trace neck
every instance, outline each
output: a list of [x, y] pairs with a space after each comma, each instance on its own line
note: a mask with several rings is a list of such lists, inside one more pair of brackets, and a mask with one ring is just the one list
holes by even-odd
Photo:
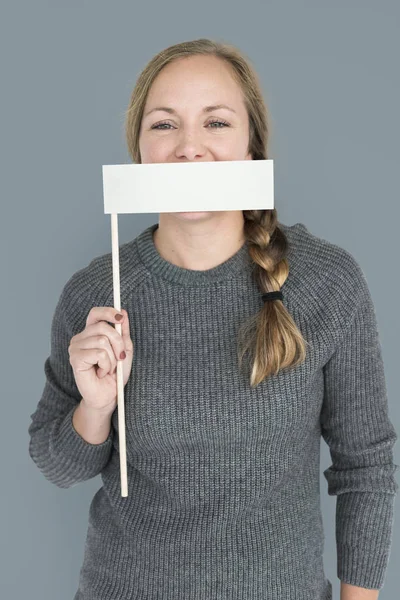
[[158, 227], [153, 234], [154, 244], [161, 257], [176, 266], [187, 269], [201, 271], [211, 269], [226, 261], [242, 247], [245, 241], [243, 229], [244, 219], [242, 211], [225, 211], [221, 212], [164, 213], [160, 214]]

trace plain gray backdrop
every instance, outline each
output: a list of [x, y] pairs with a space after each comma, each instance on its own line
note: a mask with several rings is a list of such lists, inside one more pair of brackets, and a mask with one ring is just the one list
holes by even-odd
[[[125, 143], [124, 116], [137, 76], [154, 54], [172, 44], [205, 36], [234, 44], [250, 58], [261, 79], [271, 122], [269, 157], [274, 159], [275, 201], [279, 220], [290, 225], [301, 221], [314, 233], [351, 251], [366, 275], [375, 304], [386, 371], [390, 417], [398, 432], [400, 428], [399, 387], [399, 187], [400, 143], [399, 110], [400, 4], [394, 0], [324, 1], [203, 2], [53, 1], [3, 3], [0, 21], [1, 91], [1, 235], [3, 340], [1, 350], [3, 407], [2, 446], [0, 597], [9, 600], [71, 600], [76, 592], [84, 549], [90, 501], [101, 484], [101, 476], [69, 489], [59, 489], [44, 478], [28, 455], [30, 414], [34, 412], [44, 387], [44, 362], [50, 351], [50, 321], [63, 286], [72, 274], [97, 256], [111, 251], [110, 215], [104, 215], [101, 165], [131, 163]], [[335, 519], [336, 498], [327, 495], [327, 483], [322, 473], [331, 463], [326, 443], [321, 438], [321, 498], [326, 539], [324, 557], [325, 570], [334, 587], [334, 598], [339, 599], [339, 581], [336, 574]], [[389, 567], [380, 598], [389, 600], [397, 596], [399, 580], [400, 524], [396, 515]], [[132, 239], [158, 218], [158, 214], [119, 216], [119, 244]], [[395, 463], [400, 464], [400, 446], [395, 446]]]

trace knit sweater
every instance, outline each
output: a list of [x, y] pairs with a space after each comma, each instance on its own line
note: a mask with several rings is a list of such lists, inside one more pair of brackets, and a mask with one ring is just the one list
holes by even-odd
[[72, 414], [81, 399], [69, 360], [68, 348], [71, 337], [85, 328], [86, 317], [93, 306], [113, 306], [112, 253], [99, 256], [71, 276], [62, 290], [51, 325], [51, 353], [43, 365], [46, 379], [43, 394], [31, 418], [29, 454], [43, 475], [59, 488], [69, 488], [101, 474], [102, 485], [91, 501], [85, 551], [75, 600], [332, 600], [332, 585], [323, 568], [324, 533], [320, 503], [320, 447], [321, 435], [329, 447], [332, 465], [324, 471], [328, 495], [336, 495], [337, 577], [359, 587], [382, 588], [391, 548], [395, 496], [398, 490], [392, 453], [397, 436], [389, 417], [384, 369], [374, 306], [364, 273], [350, 252], [311, 233], [304, 224], [280, 225], [289, 240], [289, 275], [282, 287], [285, 305], [308, 344], [306, 361], [296, 367], [268, 377], [251, 389], [248, 373], [237, 365], [237, 337], [239, 326], [263, 307], [262, 297], [253, 277], [247, 242], [226, 261], [206, 271], [184, 269], [163, 259], [153, 243], [154, 224], [120, 247], [120, 277], [121, 305], [129, 314], [134, 356], [131, 374], [124, 389], [126, 434], [128, 497], [121, 496], [117, 407], [107, 441], [97, 445], [86, 442], [73, 427]]

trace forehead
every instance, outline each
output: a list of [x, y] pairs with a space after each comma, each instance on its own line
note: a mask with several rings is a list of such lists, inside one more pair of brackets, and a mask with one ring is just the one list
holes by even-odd
[[240, 102], [242, 96], [240, 87], [233, 77], [232, 68], [226, 61], [214, 56], [191, 56], [175, 60], [162, 69], [153, 82], [148, 95], [147, 104], [157, 97], [163, 96], [163, 100], [175, 101], [188, 95], [214, 95], [213, 100], [218, 103], [230, 100], [230, 102]]

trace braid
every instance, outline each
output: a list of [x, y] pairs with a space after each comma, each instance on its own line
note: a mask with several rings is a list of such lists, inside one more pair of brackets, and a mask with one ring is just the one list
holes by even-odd
[[[242, 324], [239, 330], [238, 359], [240, 365], [245, 353], [249, 350], [252, 355], [252, 362], [250, 378], [250, 383], [253, 388], [265, 378], [272, 374], [278, 374], [279, 370], [295, 366], [305, 360], [307, 343], [283, 302], [279, 298], [269, 302], [265, 302], [258, 313]], [[244, 219], [244, 232], [248, 243], [248, 252], [254, 264], [254, 277], [261, 294], [280, 290], [289, 275], [289, 264], [286, 257], [289, 245], [286, 235], [278, 225], [277, 213], [276, 209], [243, 211]]]
[[286, 236], [278, 226], [277, 212], [275, 208], [271, 210], [259, 210], [243, 211], [244, 215], [244, 234], [249, 243], [249, 255], [255, 264], [254, 273], [256, 281], [261, 293], [279, 291], [286, 279], [289, 273], [289, 267], [285, 258], [288, 248], [288, 242]]

